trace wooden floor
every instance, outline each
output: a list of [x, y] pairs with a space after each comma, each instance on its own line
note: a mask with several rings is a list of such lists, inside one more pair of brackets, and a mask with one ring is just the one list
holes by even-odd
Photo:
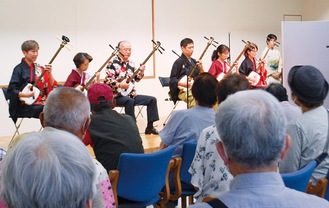
[[[138, 118], [137, 120], [137, 124], [139, 129], [140, 135], [143, 141], [143, 145], [144, 147], [145, 153], [149, 153], [154, 152], [159, 150], [160, 141], [161, 141], [159, 136], [157, 135], [145, 135], [144, 130], [145, 132], [146, 125], [147, 123], [146, 118]], [[12, 135], [8, 136], [6, 136], [0, 137], [0, 147], [6, 150], [8, 149], [8, 146], [12, 137]], [[159, 130], [163, 129], [162, 128], [162, 124], [164, 119], [159, 119], [161, 120], [154, 123], [156, 128]], [[88, 148], [94, 157], [94, 155], [92, 150], [89, 146]]]

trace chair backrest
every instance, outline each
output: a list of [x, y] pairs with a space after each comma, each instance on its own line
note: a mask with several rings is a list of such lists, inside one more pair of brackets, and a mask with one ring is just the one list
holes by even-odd
[[6, 100], [7, 102], [9, 99], [7, 95], [7, 88], [2, 88], [3, 93]]
[[145, 154], [127, 153], [121, 153], [118, 164], [118, 169], [120, 174], [118, 182], [117, 191], [118, 196], [129, 200], [138, 202], [149, 201], [155, 198], [159, 198], [159, 194], [166, 183], [166, 175], [169, 163], [176, 147], [172, 146], [159, 151], [152, 153]]
[[169, 87], [169, 83], [170, 79], [169, 77], [162, 77], [160, 76], [158, 77], [160, 82], [163, 88], [164, 87]]
[[281, 174], [281, 175], [286, 187], [288, 187], [302, 192], [306, 192], [307, 186], [310, 179], [314, 171], [318, 164], [315, 160], [311, 160], [308, 164], [301, 169], [297, 171], [290, 173]]
[[191, 175], [188, 171], [188, 170], [190, 167], [194, 157], [196, 149], [197, 142], [195, 141], [188, 141], [183, 144], [182, 155], [181, 154], [182, 159], [182, 163], [181, 167], [180, 176], [181, 181], [187, 184], [191, 184]]

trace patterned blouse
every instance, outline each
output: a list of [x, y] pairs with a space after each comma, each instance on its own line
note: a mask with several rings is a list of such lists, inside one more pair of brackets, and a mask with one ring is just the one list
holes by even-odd
[[230, 182], [234, 178], [229, 172], [222, 159], [217, 151], [216, 144], [220, 140], [215, 125], [206, 128], [202, 131], [198, 140], [196, 151], [195, 155], [189, 170], [192, 176], [191, 181], [192, 185], [199, 189], [194, 196], [200, 203], [204, 197], [209, 196], [218, 196], [222, 193], [228, 191]]

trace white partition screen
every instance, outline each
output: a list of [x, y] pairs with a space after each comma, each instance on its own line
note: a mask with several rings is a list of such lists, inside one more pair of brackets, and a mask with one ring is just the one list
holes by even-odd
[[[329, 21], [298, 21], [296, 22], [282, 22], [282, 38], [283, 46], [282, 50], [284, 59], [284, 74], [283, 72], [284, 79], [283, 83], [287, 90], [290, 97], [290, 90], [287, 81], [287, 76], [292, 66], [297, 65], [312, 65], [318, 68], [322, 72], [328, 82], [329, 80]], [[328, 95], [324, 102], [324, 106], [329, 109], [329, 97]]]

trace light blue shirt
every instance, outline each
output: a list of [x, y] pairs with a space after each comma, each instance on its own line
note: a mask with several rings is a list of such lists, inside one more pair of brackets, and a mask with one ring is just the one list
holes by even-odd
[[[296, 171], [300, 169], [304, 166], [310, 161], [317, 158], [323, 151], [327, 140], [328, 128], [328, 113], [326, 109], [322, 106], [316, 108], [306, 112], [296, 119], [291, 121], [288, 125], [287, 130], [287, 134], [291, 135], [291, 146], [284, 160], [280, 162], [279, 169], [281, 173], [287, 173]], [[315, 170], [312, 176], [313, 182], [325, 177], [328, 171], [329, 165], [329, 158], [327, 157]]]
[[205, 128], [215, 123], [215, 111], [211, 108], [199, 106], [190, 109], [180, 110], [173, 112], [165, 127], [159, 132], [162, 142], [167, 146], [175, 145], [176, 149], [173, 156], [180, 156], [182, 152], [182, 148], [183, 144], [187, 141], [197, 141], [199, 137], [201, 131]]
[[[225, 193], [218, 198], [229, 208], [300, 208], [322, 208], [329, 207], [329, 202], [322, 198], [301, 192], [285, 187], [280, 174], [275, 172], [266, 172], [262, 173], [257, 173], [241, 174], [236, 176], [231, 183], [230, 191]], [[188, 207], [195, 208], [210, 208], [211, 206], [206, 203], [198, 203]]]
[[288, 123], [293, 120], [297, 118], [302, 115], [302, 112], [300, 107], [295, 106], [291, 104], [287, 101], [284, 101], [280, 102], [280, 104], [282, 107], [284, 111], [287, 121], [287, 123]]

